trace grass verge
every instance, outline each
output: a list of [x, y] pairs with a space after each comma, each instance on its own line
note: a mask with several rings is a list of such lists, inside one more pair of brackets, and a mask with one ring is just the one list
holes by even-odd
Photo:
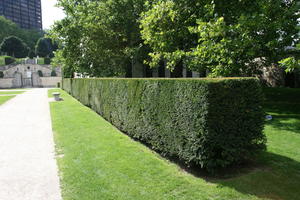
[[[62, 192], [64, 200], [118, 199], [122, 200], [131, 199], [141, 200], [146, 199], [222, 199], [283, 199], [294, 200], [299, 199], [300, 193], [298, 188], [300, 184], [300, 127], [296, 125], [300, 123], [299, 110], [299, 99], [295, 102], [288, 98], [283, 98], [282, 93], [275, 90], [266, 90], [268, 100], [265, 106], [267, 112], [273, 115], [274, 119], [266, 124], [265, 132], [268, 139], [268, 151], [260, 155], [257, 161], [258, 165], [249, 172], [227, 179], [217, 179], [198, 177], [185, 172], [181, 168], [156, 154], [143, 145], [130, 139], [119, 131], [97, 114], [81, 104], [66, 93], [61, 91], [64, 101], [50, 103], [58, 163], [60, 172]], [[297, 90], [290, 90], [285, 95], [294, 94]], [[55, 91], [50, 90], [49, 94]]]
[[10, 96], [0, 96], [0, 105], [4, 104], [6, 102], [11, 99], [15, 97], [14, 95]]
[[8, 95], [21, 94], [25, 92], [26, 91], [1, 91], [0, 89], [0, 95]]
[[0, 66], [4, 66], [5, 64], [4, 56], [0, 56]]

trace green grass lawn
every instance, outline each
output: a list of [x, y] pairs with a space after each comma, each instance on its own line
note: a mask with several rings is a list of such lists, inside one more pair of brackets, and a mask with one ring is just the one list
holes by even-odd
[[0, 66], [4, 66], [5, 64], [4, 56], [0, 56]]
[[26, 91], [1, 91], [0, 89], [0, 95], [8, 95], [21, 94], [25, 92]]
[[16, 96], [0, 96], [0, 105], [4, 104], [6, 102], [11, 99], [15, 97]]
[[[268, 140], [268, 151], [260, 155], [256, 163], [248, 172], [225, 179], [220, 179], [195, 176], [186, 172], [176, 165], [163, 158], [146, 147], [124, 135], [98, 115], [61, 90], [64, 101], [51, 103], [51, 109], [58, 164], [60, 172], [62, 192], [64, 200], [92, 200], [96, 199], [113, 200], [138, 200], [149, 199], [153, 200], [164, 199], [184, 200], [185, 199], [197, 200], [214, 199], [227, 200], [238, 199], [242, 200], [251, 199], [271, 199], [278, 200], [282, 199], [293, 200], [299, 199], [300, 193], [300, 101], [300, 90], [266, 89], [267, 99], [264, 110], [274, 116], [274, 120], [267, 123], [265, 130]], [[50, 90], [50, 94], [55, 90]]]

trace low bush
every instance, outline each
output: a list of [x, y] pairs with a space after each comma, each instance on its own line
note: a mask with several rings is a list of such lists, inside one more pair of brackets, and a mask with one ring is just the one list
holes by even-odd
[[28, 56], [31, 60], [32, 59], [37, 55], [33, 52], [35, 51], [30, 50], [28, 54]]
[[43, 77], [43, 72], [40, 70], [36, 71], [38, 72], [39, 77]]
[[45, 59], [44, 57], [44, 63], [45, 65], [49, 65], [51, 63], [51, 59], [46, 57]]
[[4, 57], [5, 65], [9, 65], [15, 62], [15, 58], [14, 58], [10, 56], [6, 56]]
[[257, 152], [264, 149], [266, 140], [263, 133], [264, 115], [262, 108], [263, 94], [259, 82], [252, 78], [241, 78], [237, 79], [64, 79], [62, 87], [85, 105], [90, 107], [125, 133], [148, 144], [154, 149], [165, 155], [174, 156], [190, 164], [196, 164], [210, 171], [220, 167], [226, 167], [242, 161], [252, 156]]
[[57, 75], [56, 71], [54, 70], [52, 70], [51, 73], [51, 77], [56, 77]]

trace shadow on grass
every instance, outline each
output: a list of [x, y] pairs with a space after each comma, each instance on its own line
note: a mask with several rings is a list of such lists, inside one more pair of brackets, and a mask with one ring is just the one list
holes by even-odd
[[300, 163], [287, 157], [286, 157], [272, 153], [266, 152], [261, 155], [260, 160], [262, 166], [257, 168], [253, 170], [249, 173], [236, 177], [224, 180], [212, 180], [212, 182], [219, 184], [221, 188], [223, 186], [232, 188], [242, 193], [256, 196], [262, 198], [278, 200], [281, 199], [292, 200], [296, 200], [300, 198], [300, 193], [299, 189], [300, 181]]
[[266, 125], [270, 126], [273, 128], [278, 130], [279, 131], [290, 131], [295, 133], [300, 134], [300, 122], [299, 124], [300, 119], [300, 115], [291, 115], [287, 114], [289, 115], [274, 115], [272, 120], [266, 123]]
[[264, 152], [260, 154], [255, 162], [251, 161], [234, 167], [221, 170], [217, 172], [213, 175], [198, 167], [194, 166], [188, 166], [181, 162], [173, 158], [165, 157], [165, 158], [179, 166], [184, 171], [194, 176], [205, 180], [210, 183], [217, 184], [219, 188], [228, 187], [247, 195], [252, 195], [260, 198], [274, 200], [300, 200], [300, 192], [299, 188], [300, 184], [300, 162], [294, 160], [284, 156], [268, 152]]

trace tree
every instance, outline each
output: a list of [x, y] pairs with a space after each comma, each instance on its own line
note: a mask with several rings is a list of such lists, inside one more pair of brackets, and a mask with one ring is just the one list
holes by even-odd
[[29, 48], [33, 50], [35, 46], [38, 39], [44, 36], [44, 32], [37, 30], [31, 30], [21, 29], [18, 25], [2, 16], [0, 16], [0, 41], [3, 41], [3, 39], [10, 36], [14, 36], [18, 37], [24, 41], [28, 46]]
[[52, 57], [53, 51], [57, 50], [57, 48], [58, 48], [56, 44], [52, 42], [53, 41], [49, 38], [40, 38], [37, 43], [36, 46], [35, 51], [36, 55], [37, 55], [41, 57]]
[[62, 74], [64, 78], [74, 78], [74, 74], [75, 70], [73, 66], [66, 64], [68, 63], [70, 63], [65, 60], [68, 59], [63, 56], [64, 51], [61, 49], [58, 50], [54, 52], [55, 55], [52, 61], [51, 65], [57, 67], [61, 67], [63, 72]]
[[176, 64], [182, 61], [191, 70], [198, 71], [209, 70], [211, 76], [237, 76], [252, 75], [258, 72], [257, 66], [258, 59], [264, 66], [275, 65], [286, 55], [285, 48], [293, 44], [299, 37], [296, 27], [299, 16], [299, 5], [296, 0], [244, 0], [220, 1], [202, 0], [191, 1], [183, 0], [169, 0], [165, 1], [159, 0], [148, 11], [143, 13], [141, 20], [142, 37], [148, 45], [154, 50], [150, 55], [152, 57], [151, 66], [157, 66], [160, 60], [164, 59], [168, 61], [168, 68], [173, 69]]
[[296, 47], [295, 51], [298, 53], [298, 57], [297, 58], [294, 54], [294, 56], [291, 56], [287, 58], [283, 59], [279, 62], [281, 66], [285, 68], [286, 73], [288, 73], [292, 72], [297, 69], [300, 69], [300, 59], [299, 55], [300, 47], [300, 42]]
[[31, 60], [32, 59], [37, 55], [33, 52], [35, 51], [30, 50], [28, 54], [28, 56]]
[[5, 38], [0, 45], [0, 51], [3, 52], [7, 53], [7, 55], [16, 57], [17, 58], [23, 58], [27, 56], [28, 52], [28, 48], [26, 44], [19, 38], [14, 36], [10, 36], [10, 37]]
[[86, 73], [92, 76], [117, 76], [124, 75], [126, 67], [131, 67], [133, 60], [138, 60], [149, 52], [141, 53], [147, 49], [143, 43], [140, 33], [138, 20], [141, 12], [145, 11], [144, 0], [136, 0], [96, 1], [84, 0], [80, 1], [72, 0], [63, 0], [58, 3], [65, 11], [67, 17], [61, 21], [56, 23], [51, 32], [51, 37], [58, 41], [63, 48], [62, 55], [65, 59], [65, 66], [72, 66], [74, 70], [67, 70]]

